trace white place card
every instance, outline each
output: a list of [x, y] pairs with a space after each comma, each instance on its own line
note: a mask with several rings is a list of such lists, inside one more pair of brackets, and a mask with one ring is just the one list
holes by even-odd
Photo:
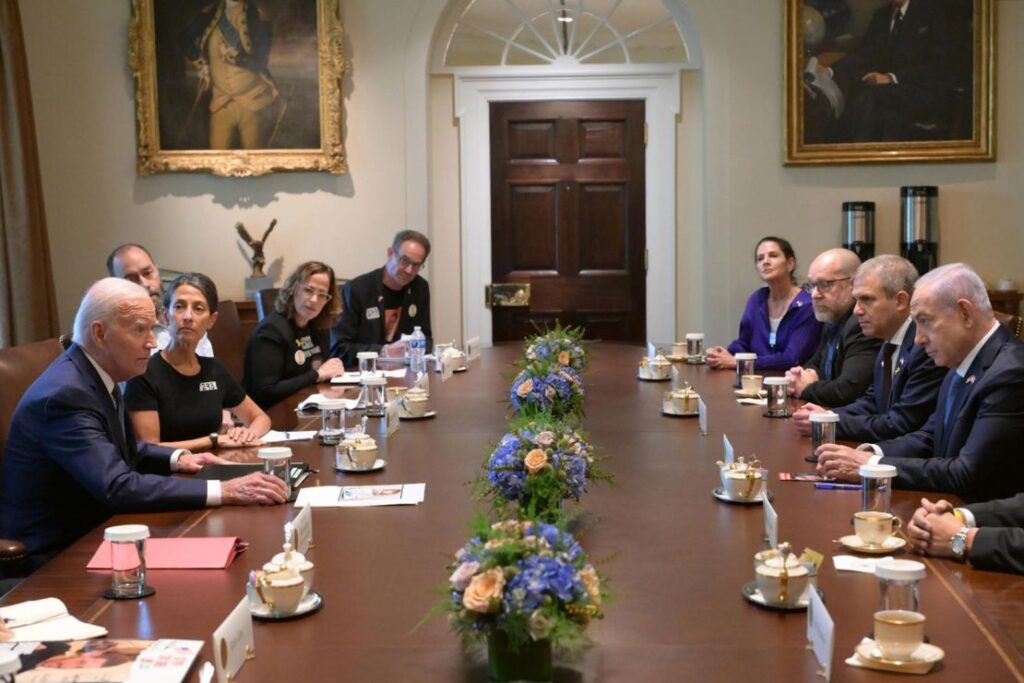
[[385, 432], [387, 437], [391, 437], [399, 428], [400, 422], [400, 401], [396, 398], [386, 404], [384, 424], [385, 424]]
[[298, 515], [291, 522], [294, 532], [293, 545], [298, 552], [305, 554], [312, 545], [313, 536], [312, 519], [311, 509], [307, 506], [302, 508]]
[[656, 357], [657, 353], [655, 344], [652, 342], [647, 342], [647, 357], [652, 359]]
[[698, 401], [699, 428], [702, 436], [707, 436], [708, 432], [708, 420], [707, 407], [703, 399], [701, 397]]
[[733, 464], [735, 460], [734, 449], [728, 437], [723, 432], [723, 439], [724, 461], [728, 464]]
[[673, 390], [677, 390], [681, 388], [681, 377], [678, 366], [673, 365], [671, 369], [671, 381]]
[[446, 353], [442, 353], [439, 360], [441, 379], [442, 383], [445, 382], [453, 376], [455, 360], [455, 358], [452, 354]]
[[480, 338], [477, 336], [467, 340], [465, 344], [465, 352], [467, 357], [467, 361], [472, 361], [478, 359], [480, 355]]
[[414, 386], [421, 389], [429, 396], [430, 390], [430, 381], [429, 373], [422, 372], [424, 373], [418, 373], [415, 381]]
[[826, 681], [830, 681], [835, 637], [835, 624], [817, 591], [812, 586], [807, 592], [809, 599], [807, 614], [807, 639], [820, 667], [819, 674], [823, 676]]
[[775, 549], [778, 545], [778, 516], [771, 503], [768, 496], [762, 496], [763, 506], [765, 533], [765, 537], [769, 544], [770, 548]]
[[228, 683], [237, 678], [238, 673], [246, 661], [255, 658], [254, 639], [249, 601], [248, 597], [244, 597], [213, 633], [213, 642], [214, 660], [218, 683]]

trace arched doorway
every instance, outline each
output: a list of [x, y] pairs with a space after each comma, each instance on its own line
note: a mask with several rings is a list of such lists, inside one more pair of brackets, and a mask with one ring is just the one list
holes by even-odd
[[489, 113], [491, 102], [567, 100], [643, 100], [645, 105], [646, 155], [647, 339], [669, 340], [675, 337], [676, 298], [675, 127], [679, 106], [679, 71], [700, 67], [700, 46], [681, 0], [559, 0], [451, 0], [439, 14], [430, 49], [430, 73], [453, 75], [455, 112], [459, 125], [462, 327], [464, 337], [479, 336], [485, 344], [491, 342], [491, 313], [484, 301], [484, 287], [491, 281]]

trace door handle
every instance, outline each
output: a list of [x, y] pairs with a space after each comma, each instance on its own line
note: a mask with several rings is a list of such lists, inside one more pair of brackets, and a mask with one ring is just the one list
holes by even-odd
[[531, 284], [527, 283], [493, 283], [485, 285], [485, 302], [488, 308], [507, 307], [528, 307], [530, 303]]

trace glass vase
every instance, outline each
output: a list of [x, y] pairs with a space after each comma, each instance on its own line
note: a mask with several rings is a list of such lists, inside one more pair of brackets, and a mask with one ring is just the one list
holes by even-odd
[[548, 639], [537, 641], [529, 640], [514, 650], [506, 634], [501, 631], [495, 631], [488, 636], [488, 665], [489, 679], [496, 682], [519, 681], [530, 681], [547, 682], [552, 680], [552, 652], [551, 643]]

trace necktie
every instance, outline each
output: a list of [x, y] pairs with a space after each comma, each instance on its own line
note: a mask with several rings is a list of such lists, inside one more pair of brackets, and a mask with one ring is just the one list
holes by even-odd
[[115, 383], [113, 390], [111, 392], [115, 407], [115, 411], [117, 414], [120, 431], [123, 440], [125, 440], [125, 418], [122, 393], [119, 385]]
[[954, 407], [958, 405], [961, 394], [965, 385], [964, 380], [957, 372], [954, 372], [948, 389], [945, 409], [944, 424], [944, 432], [948, 431], [950, 419], [954, 414]]
[[898, 34], [904, 19], [903, 11], [902, 13], [898, 8], [894, 13], [892, 20], [892, 24], [890, 32], [890, 37], [895, 38]]
[[881, 394], [885, 411], [890, 407], [892, 382], [893, 376], [893, 357], [898, 347], [894, 344], [886, 342], [883, 346], [882, 369], [882, 381]]
[[824, 368], [824, 379], [829, 380], [834, 379], [834, 369], [833, 367], [838, 344], [839, 330], [838, 325], [827, 326], [827, 350]]

